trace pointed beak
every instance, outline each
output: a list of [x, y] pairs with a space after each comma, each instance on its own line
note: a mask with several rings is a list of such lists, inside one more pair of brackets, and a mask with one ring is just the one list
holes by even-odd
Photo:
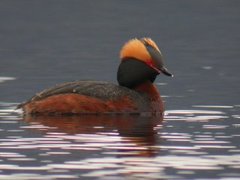
[[169, 76], [173, 77], [174, 75], [168, 71], [168, 69], [163, 66], [160, 70], [162, 73], [168, 76]]

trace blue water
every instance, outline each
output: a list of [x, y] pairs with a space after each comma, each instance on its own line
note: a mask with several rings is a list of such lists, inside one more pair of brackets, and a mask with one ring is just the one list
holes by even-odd
[[[187, 0], [179, 1], [175, 0], [169, 1], [93, 1], [87, 2], [70, 0], [30, 1], [0, 1], [0, 8], [0, 172], [0, 179], [120, 179], [230, 179], [240, 179], [240, 103], [239, 99], [240, 85], [239, 57], [240, 37], [240, 1], [232, 0], [191, 1]], [[167, 67], [174, 74], [174, 78], [159, 76], [155, 82], [165, 102], [166, 110], [164, 119], [133, 116], [118, 116], [45, 117], [31, 118], [22, 116], [21, 110], [15, 110], [17, 104], [29, 98], [37, 92], [59, 83], [77, 80], [99, 80], [116, 82], [116, 72], [119, 62], [119, 49], [129, 38], [149, 36], [157, 42], [164, 56]]]

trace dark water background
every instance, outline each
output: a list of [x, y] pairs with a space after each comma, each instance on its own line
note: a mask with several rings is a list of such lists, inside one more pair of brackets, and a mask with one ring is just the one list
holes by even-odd
[[[240, 22], [240, 0], [230, 0], [193, 1], [189, 0], [153, 1], [66, 1], [60, 0], [38, 1], [15, 1], [1, 0], [0, 5], [0, 179], [57, 179], [157, 179], [240, 178], [240, 101], [239, 97], [240, 89]], [[159, 76], [156, 82], [166, 102], [166, 115], [163, 122], [159, 119], [152, 118], [126, 117], [92, 117], [23, 119], [20, 113], [13, 110], [18, 103], [27, 99], [40, 90], [62, 82], [89, 79], [116, 82], [116, 72], [119, 61], [119, 51], [121, 47], [129, 38], [148, 36], [155, 40], [163, 52], [167, 66], [174, 74], [174, 78]]]

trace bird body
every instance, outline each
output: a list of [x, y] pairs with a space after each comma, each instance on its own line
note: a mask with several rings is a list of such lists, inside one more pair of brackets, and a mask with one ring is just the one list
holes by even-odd
[[120, 54], [121, 62], [118, 69], [117, 77], [119, 85], [112, 84], [112, 83], [97, 81], [79, 81], [64, 83], [45, 90], [37, 94], [27, 101], [19, 105], [19, 108], [22, 108], [25, 114], [34, 115], [62, 115], [85, 114], [109, 114], [107, 113], [116, 114], [152, 114], [150, 115], [162, 114], [164, 110], [163, 102], [159, 93], [156, 87], [153, 83], [157, 75], [161, 72], [167, 75], [171, 75], [163, 65], [161, 53], [155, 43], [150, 38], [144, 38], [140, 40], [136, 39], [131, 40], [123, 46]]

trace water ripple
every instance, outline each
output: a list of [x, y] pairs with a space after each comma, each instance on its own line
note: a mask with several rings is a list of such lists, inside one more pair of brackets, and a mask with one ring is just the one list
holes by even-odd
[[232, 111], [237, 106], [196, 106], [204, 109], [178, 110], [172, 110], [166, 111], [166, 115], [164, 120], [157, 118], [131, 116], [127, 117], [92, 116], [76, 117], [28, 117], [22, 118], [20, 112], [14, 111], [16, 104], [12, 103], [2, 103], [0, 106], [0, 122], [1, 126], [0, 133], [0, 179], [77, 179], [81, 178], [88, 179], [124, 179], [128, 178], [139, 179], [177, 179], [210, 178], [231, 178], [240, 177], [239, 172], [240, 168], [239, 121], [237, 111]]
[[15, 80], [17, 78], [11, 77], [0, 77], [0, 83], [1, 83], [11, 80]]

